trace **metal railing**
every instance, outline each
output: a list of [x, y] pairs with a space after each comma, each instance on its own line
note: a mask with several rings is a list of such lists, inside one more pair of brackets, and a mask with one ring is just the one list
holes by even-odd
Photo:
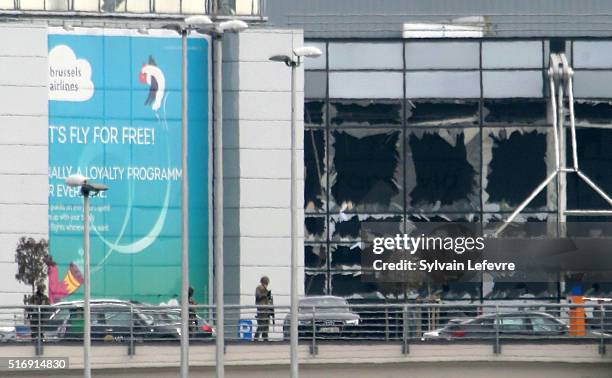
[[166, 15], [189, 14], [206, 14], [226, 16], [263, 16], [265, 0], [0, 0], [0, 11], [29, 12], [35, 11], [50, 12], [72, 12], [118, 14], [155, 14]]
[[[598, 344], [599, 353], [605, 353], [606, 346], [612, 342], [612, 304], [520, 304], [495, 305], [433, 304], [363, 304], [346, 307], [317, 306], [300, 308], [298, 329], [300, 343], [309, 345], [314, 356], [320, 343], [354, 343], [371, 344], [390, 343], [400, 345], [402, 353], [408, 354], [410, 344], [431, 343], [453, 344], [458, 343], [483, 343], [491, 345], [495, 353], [500, 353], [504, 343], [557, 343], [561, 342]], [[176, 343], [178, 348], [180, 337], [180, 309], [176, 307], [144, 305], [113, 301], [92, 304], [92, 345], [111, 344], [126, 345], [128, 354], [136, 353], [137, 346], [146, 343]], [[45, 344], [77, 344], [83, 341], [83, 319], [82, 306], [75, 304], [62, 304], [50, 306], [0, 306], [0, 345], [34, 343], [36, 355], [43, 355]], [[289, 342], [289, 306], [262, 307], [226, 305], [225, 310], [225, 336], [228, 343], [259, 343]], [[190, 306], [190, 343], [214, 342], [216, 335], [215, 306]]]

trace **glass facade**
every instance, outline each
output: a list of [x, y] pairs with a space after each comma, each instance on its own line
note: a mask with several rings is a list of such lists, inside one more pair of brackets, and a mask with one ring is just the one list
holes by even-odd
[[[491, 275], [480, 276], [472, 282], [450, 285], [426, 285], [408, 292], [389, 285], [361, 281], [360, 232], [363, 222], [381, 222], [402, 233], [414, 222], [474, 221], [484, 227], [507, 217], [547, 175], [554, 166], [552, 126], [548, 115], [547, 70], [551, 42], [547, 40], [485, 41], [471, 40], [403, 40], [363, 41], [315, 40], [306, 42], [323, 50], [323, 57], [305, 63], [304, 152], [305, 166], [305, 289], [307, 295], [328, 294], [354, 298], [395, 300], [432, 296], [448, 300], [476, 300], [524, 298], [555, 299], [566, 295], [556, 276], [545, 282], [500, 283]], [[585, 172], [605, 190], [612, 193], [612, 156], [605, 145], [612, 137], [612, 56], [606, 47], [610, 42], [577, 41], [554, 42], [555, 49], [564, 49], [576, 70], [575, 83], [579, 149]], [[517, 219], [522, 222], [556, 222], [556, 193], [545, 189]], [[602, 209], [607, 207], [580, 182], [568, 175], [568, 208]], [[587, 294], [608, 296], [612, 290], [609, 284], [594, 282], [584, 287]]]

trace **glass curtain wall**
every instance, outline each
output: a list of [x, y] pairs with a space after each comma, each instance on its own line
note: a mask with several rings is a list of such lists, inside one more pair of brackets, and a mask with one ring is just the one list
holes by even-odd
[[[612, 149], [605, 147], [612, 137], [612, 42], [588, 41], [510, 40], [489, 41], [469, 40], [376, 40], [370, 41], [314, 40], [307, 43], [318, 47], [325, 53], [319, 58], [306, 61], [304, 119], [305, 290], [307, 295], [328, 294], [357, 299], [401, 300], [432, 297], [447, 300], [477, 300], [529, 298], [554, 300], [563, 295], [557, 278], [545, 282], [503, 283], [488, 275], [469, 283], [436, 285], [423, 283], [422, 287], [399, 291], [396, 286], [361, 282], [360, 234], [363, 223], [384, 222], [389, 232], [404, 232], [412, 222], [475, 222], [485, 228], [506, 218], [547, 175], [554, 165], [552, 128], [548, 118], [547, 68], [549, 51], [565, 50], [576, 70], [575, 89], [577, 100], [579, 155], [585, 170], [606, 190], [612, 193]], [[518, 222], [543, 222], [556, 220], [555, 194], [550, 187], [537, 197], [519, 218]], [[605, 204], [580, 183], [568, 177], [568, 208], [605, 208]], [[598, 296], [611, 290], [595, 278], [586, 291]]]

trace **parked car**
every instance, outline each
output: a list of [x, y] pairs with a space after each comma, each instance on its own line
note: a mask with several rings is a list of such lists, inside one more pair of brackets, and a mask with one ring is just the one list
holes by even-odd
[[[176, 320], [176, 310], [150, 306], [145, 306], [126, 301], [106, 300], [91, 300], [91, 335], [92, 341], [111, 341], [120, 342], [129, 340], [133, 337], [136, 341], [153, 340], [178, 340], [181, 334], [180, 319], [180, 312]], [[76, 301], [53, 305], [57, 308], [43, 326], [45, 341], [76, 340], [82, 340], [84, 328], [83, 307], [83, 301]], [[200, 327], [193, 328], [193, 338], [210, 338], [213, 334], [212, 328], [203, 322]]]
[[[422, 340], [441, 339], [473, 339], [494, 338], [498, 330], [501, 337], [510, 336], [535, 338], [567, 335], [569, 328], [564, 322], [553, 316], [547, 313], [541, 312], [513, 312], [509, 313], [493, 314], [482, 315], [475, 318], [465, 320], [457, 319], [452, 319], [445, 327], [432, 331], [424, 332]], [[496, 318], [499, 323], [496, 328]]]
[[[347, 336], [354, 332], [360, 321], [359, 315], [351, 311], [347, 302], [344, 298], [332, 296], [312, 296], [299, 299], [298, 324], [298, 332], [300, 337], [308, 338], [312, 338], [313, 332], [317, 338], [335, 338]], [[290, 333], [290, 314], [287, 314], [283, 323], [283, 337], [288, 340]]]
[[[181, 324], [181, 314], [180, 310], [171, 308], [169, 309], [152, 306], [139, 307], [139, 310], [152, 318], [155, 323], [160, 327], [180, 328]], [[216, 330], [205, 320], [196, 314], [194, 319], [190, 319], [190, 326], [191, 334], [190, 338], [204, 339], [211, 338], [216, 336]]]
[[0, 326], [0, 343], [15, 342], [28, 342], [32, 340], [32, 336], [30, 327], [26, 325], [16, 325], [12, 326]]

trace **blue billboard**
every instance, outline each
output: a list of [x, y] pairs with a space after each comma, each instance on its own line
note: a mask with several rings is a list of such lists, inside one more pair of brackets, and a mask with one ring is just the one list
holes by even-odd
[[[180, 296], [181, 270], [181, 183], [183, 175], [181, 160], [181, 38], [165, 31], [144, 35], [125, 30], [90, 29], [85, 32], [61, 32], [49, 35], [49, 235], [50, 240], [49, 283], [50, 298], [53, 302], [80, 298], [82, 289], [83, 255], [82, 244], [83, 236], [82, 199], [77, 189], [69, 187], [64, 182], [69, 175], [79, 173], [93, 181], [108, 185], [109, 191], [91, 199], [91, 288], [93, 297], [128, 299], [151, 303], [168, 303]], [[189, 146], [189, 186], [190, 284], [195, 290], [195, 300], [200, 303], [208, 303], [209, 165], [209, 44], [206, 38], [188, 38]]]

